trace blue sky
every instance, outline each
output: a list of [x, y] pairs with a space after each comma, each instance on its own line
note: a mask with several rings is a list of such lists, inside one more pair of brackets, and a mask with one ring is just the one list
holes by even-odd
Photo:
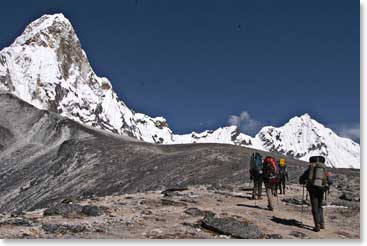
[[3, 2], [0, 18], [0, 47], [8, 46], [23, 30], [28, 23], [44, 14], [62, 12], [72, 23], [96, 73], [109, 78], [120, 98], [135, 111], [154, 116], [162, 115], [167, 118], [170, 127], [177, 133], [215, 129], [233, 122], [233, 116], [237, 116], [245, 133], [254, 134], [261, 125], [281, 125], [294, 116], [308, 112], [312, 117], [343, 134], [359, 140], [360, 85], [359, 70], [359, 1], [322, 0], [296, 1], [287, 0], [237, 1], [226, 0], [218, 1], [170, 0], [76, 1], [35, 1], [18, 2], [10, 1]]

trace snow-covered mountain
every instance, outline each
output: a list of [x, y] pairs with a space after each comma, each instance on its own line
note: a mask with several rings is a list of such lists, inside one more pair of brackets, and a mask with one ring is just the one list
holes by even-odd
[[290, 119], [285, 125], [277, 128], [269, 126], [263, 127], [255, 137], [257, 145], [260, 143], [262, 148], [267, 151], [276, 152], [302, 160], [308, 161], [309, 157], [315, 155], [322, 155], [326, 157], [327, 165], [342, 168], [360, 168], [360, 145], [349, 139], [340, 137], [334, 133], [331, 129], [327, 128], [323, 125], [312, 119], [309, 114], [304, 114], [304, 115]]
[[25, 30], [14, 42], [11, 46], [0, 51], [0, 88], [10, 91], [23, 100], [41, 109], [50, 110], [81, 123], [118, 133], [135, 137], [144, 141], [160, 143], [171, 141], [171, 132], [167, 125], [166, 120], [161, 117], [153, 118], [143, 114], [136, 114], [125, 105], [117, 96], [107, 78], [98, 77], [92, 69], [70, 22], [61, 14], [45, 15], [28, 25]]
[[349, 167], [360, 168], [360, 149], [358, 144], [348, 139], [339, 137], [331, 130], [313, 120], [307, 114], [300, 117], [295, 117], [282, 127], [265, 127], [254, 137], [241, 133], [237, 127], [233, 126], [220, 128], [214, 131], [209, 131], [180, 135], [173, 134], [166, 121], [163, 117], [151, 117], [141, 113], [136, 113], [118, 98], [107, 78], [97, 76], [91, 67], [71, 24], [61, 13], [53, 15], [45, 15], [28, 25], [22, 34], [8, 47], [0, 51], [0, 89], [8, 91], [25, 101], [41, 109], [53, 111], [78, 122], [119, 134], [131, 136], [146, 142], [165, 144], [204, 143], [222, 143], [239, 145], [264, 150], [277, 152], [301, 159], [306, 161], [310, 155], [322, 154], [327, 157], [328, 165], [338, 167]]

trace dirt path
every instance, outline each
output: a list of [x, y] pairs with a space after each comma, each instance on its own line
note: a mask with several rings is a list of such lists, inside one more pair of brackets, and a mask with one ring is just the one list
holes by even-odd
[[[0, 225], [0, 238], [230, 238], [230, 236], [223, 235], [204, 229], [200, 226], [203, 215], [189, 214], [185, 212], [189, 208], [196, 208], [202, 211], [211, 211], [218, 217], [230, 217], [240, 221], [253, 223], [257, 225], [262, 233], [264, 238], [303, 239], [313, 238], [330, 239], [359, 238], [359, 211], [348, 208], [325, 208], [326, 225], [327, 229], [317, 233], [312, 231], [313, 224], [310, 207], [304, 207], [304, 212], [301, 219], [301, 206], [291, 205], [281, 201], [285, 198], [293, 198], [300, 199], [302, 195], [301, 187], [294, 185], [289, 187], [286, 195], [279, 195], [275, 201], [276, 209], [272, 212], [266, 209], [267, 205], [266, 195], [262, 200], [251, 200], [251, 192], [239, 189], [229, 190], [223, 190], [211, 189], [205, 186], [196, 186], [184, 191], [169, 193], [167, 197], [158, 192], [139, 193], [130, 195], [110, 196], [81, 201], [80, 205], [91, 205], [102, 206], [106, 208], [105, 214], [96, 217], [74, 216], [43, 216], [41, 211], [26, 214], [22, 217], [34, 221], [33, 226], [19, 225]], [[49, 230], [50, 225], [55, 225], [55, 229]]]

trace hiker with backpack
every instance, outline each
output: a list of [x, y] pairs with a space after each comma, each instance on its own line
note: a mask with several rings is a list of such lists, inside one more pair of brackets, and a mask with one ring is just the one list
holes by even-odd
[[306, 171], [301, 175], [299, 180], [300, 184], [305, 185], [309, 193], [312, 209], [312, 213], [315, 226], [313, 230], [316, 232], [320, 232], [320, 229], [325, 229], [325, 225], [324, 220], [322, 204], [324, 198], [325, 192], [329, 190], [329, 188], [332, 184], [332, 180], [331, 177], [326, 170], [325, 159], [323, 156], [313, 156], [309, 158], [310, 165]]
[[285, 194], [286, 183], [286, 180], [289, 181], [288, 172], [285, 160], [286, 159], [282, 158], [279, 161], [279, 182], [277, 186], [277, 191], [279, 188], [280, 194]]
[[277, 183], [279, 182], [278, 173], [278, 169], [276, 161], [273, 157], [268, 156], [264, 159], [263, 166], [263, 179], [265, 186], [268, 202], [268, 208], [270, 211], [274, 211], [274, 209], [273, 192], [276, 187]]
[[253, 180], [254, 183], [253, 188], [252, 199], [257, 199], [261, 200], [262, 190], [263, 177], [262, 172], [263, 165], [262, 164], [262, 156], [258, 153], [257, 152], [254, 154], [252, 154], [250, 162], [250, 180]]

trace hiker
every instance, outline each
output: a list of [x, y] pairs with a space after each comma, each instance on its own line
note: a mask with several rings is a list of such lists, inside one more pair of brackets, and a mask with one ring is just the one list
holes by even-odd
[[322, 156], [313, 156], [309, 158], [310, 165], [306, 171], [301, 175], [299, 180], [300, 184], [305, 185], [309, 193], [310, 200], [312, 208], [312, 213], [315, 226], [313, 230], [316, 232], [320, 232], [320, 229], [325, 229], [325, 225], [324, 220], [322, 204], [326, 192], [332, 184], [331, 174], [330, 176], [326, 171], [325, 158]]
[[276, 179], [274, 179], [274, 183], [275, 182], [271, 189], [272, 191], [273, 196], [276, 197], [277, 197], [278, 188], [280, 185], [280, 175], [279, 171], [280, 169], [279, 162], [276, 162], [276, 172], [273, 174], [279, 177]]
[[274, 204], [273, 197], [274, 193], [273, 192], [278, 182], [278, 177], [277, 173], [278, 173], [276, 160], [272, 157], [268, 156], [264, 159], [263, 166], [263, 179], [265, 186], [268, 202], [268, 208], [270, 211], [274, 211]]
[[257, 199], [261, 200], [262, 190], [263, 177], [262, 172], [263, 165], [262, 164], [262, 156], [258, 153], [257, 152], [254, 154], [252, 154], [250, 162], [250, 180], [253, 180], [254, 183], [253, 188], [252, 199]]
[[276, 190], [280, 189], [278, 190], [281, 192], [279, 193], [284, 195], [285, 193], [286, 184], [286, 180], [289, 181], [288, 172], [285, 160], [286, 159], [282, 158], [279, 161], [279, 182]]

